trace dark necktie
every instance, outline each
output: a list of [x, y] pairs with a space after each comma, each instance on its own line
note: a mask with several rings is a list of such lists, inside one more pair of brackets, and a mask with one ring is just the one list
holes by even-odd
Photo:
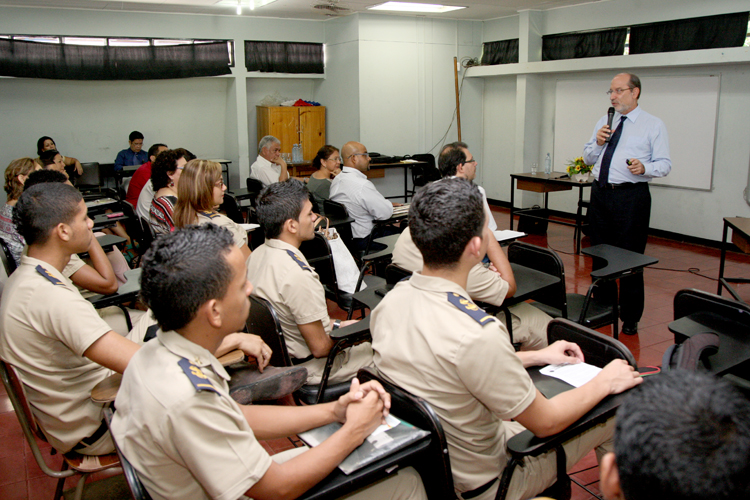
[[624, 123], [627, 117], [623, 114], [619, 125], [612, 135], [604, 153], [599, 174], [598, 185], [603, 188], [608, 182], [611, 160], [620, 138]]

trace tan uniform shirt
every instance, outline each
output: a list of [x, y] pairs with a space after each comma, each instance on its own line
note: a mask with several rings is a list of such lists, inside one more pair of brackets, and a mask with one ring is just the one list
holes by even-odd
[[156, 339], [147, 343], [133, 356], [125, 373], [115, 403], [117, 408], [112, 425], [113, 436], [124, 454], [137, 470], [144, 484], [154, 499], [205, 499], [236, 500], [261, 479], [271, 465], [271, 458], [256, 439], [240, 408], [228, 394], [229, 375], [212, 354], [173, 331], [159, 332]]
[[[508, 283], [497, 274], [479, 263], [471, 269], [467, 282], [467, 292], [472, 299], [484, 302], [497, 306], [501, 306], [508, 292]], [[409, 228], [407, 228], [400, 235], [394, 248], [392, 262], [405, 269], [413, 272], [420, 271], [423, 266], [423, 259], [421, 253], [411, 238]]]
[[447, 438], [456, 492], [470, 491], [498, 477], [507, 461], [506, 438], [503, 420], [515, 418], [532, 403], [536, 395], [536, 389], [508, 340], [507, 330], [493, 316], [489, 316], [467, 299], [467, 292], [453, 282], [416, 273], [408, 281], [400, 283], [389, 293], [372, 313], [371, 326], [375, 367], [386, 377], [406, 390], [426, 399], [438, 414]]
[[197, 214], [198, 224], [212, 223], [218, 226], [224, 227], [230, 231], [234, 242], [237, 247], [242, 248], [248, 244], [247, 232], [239, 225], [224, 215], [213, 212], [202, 212]]
[[102, 423], [102, 406], [92, 402], [90, 398], [91, 389], [112, 372], [84, 357], [83, 353], [97, 340], [112, 329], [100, 318], [93, 306], [82, 297], [73, 283], [52, 266], [40, 260], [23, 255], [20, 266], [7, 281], [0, 307], [0, 356], [16, 368], [26, 388], [28, 398], [38, 422], [54, 448], [61, 452], [68, 452], [82, 439], [92, 435]]

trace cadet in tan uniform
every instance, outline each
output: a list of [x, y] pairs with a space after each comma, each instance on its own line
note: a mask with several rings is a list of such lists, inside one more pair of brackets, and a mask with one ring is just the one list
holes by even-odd
[[[265, 234], [266, 242], [255, 250], [248, 261], [248, 278], [254, 285], [254, 294], [270, 301], [279, 318], [290, 355], [296, 363], [308, 369], [308, 384], [319, 384], [327, 357], [333, 345], [329, 335], [332, 329], [350, 324], [355, 321], [333, 322], [329, 318], [324, 289], [317, 274], [298, 250], [302, 242], [313, 238], [315, 217], [307, 190], [301, 182], [292, 179], [286, 182], [271, 184], [262, 191], [258, 199], [257, 215]], [[344, 382], [353, 377], [359, 369], [372, 364], [372, 349], [368, 342], [353, 347], [339, 354], [332, 369], [330, 383]]]
[[[79, 192], [71, 186], [57, 182], [33, 186], [24, 192], [17, 203], [14, 218], [20, 233], [28, 244], [28, 255], [22, 257], [21, 265], [6, 282], [3, 299], [0, 303], [0, 357], [17, 369], [38, 423], [54, 448], [64, 453], [72, 449], [82, 454], [97, 455], [112, 452], [114, 447], [102, 419], [102, 406], [92, 402], [90, 396], [92, 388], [114, 371], [122, 373], [139, 345], [141, 329], [135, 328], [129, 339], [118, 334], [98, 315], [92, 304], [84, 299], [73, 283], [61, 273], [71, 255], [88, 250], [93, 239], [92, 222]], [[225, 352], [238, 347], [257, 358], [263, 367], [270, 358], [270, 351], [261, 354], [262, 344], [256, 336], [236, 334], [228, 337], [221, 349]]]
[[[334, 403], [301, 407], [267, 406], [240, 406], [229, 397], [226, 372], [213, 353], [225, 336], [243, 325], [249, 311], [248, 297], [253, 288], [246, 278], [245, 260], [225, 229], [208, 224], [180, 229], [157, 240], [144, 258], [142, 292], [161, 327], [155, 340], [146, 344], [133, 358], [124, 376], [116, 401], [117, 410], [112, 424], [113, 434], [124, 454], [133, 464], [153, 499], [191, 498], [238, 499], [244, 494], [257, 500], [268, 498], [295, 498], [327, 476], [380, 422], [390, 403], [390, 397], [377, 382], [363, 385], [353, 382], [351, 391]], [[278, 459], [270, 457], [257, 440], [283, 437], [335, 421], [343, 422], [343, 427], [322, 444], [310, 450], [298, 449]], [[395, 476], [357, 494], [354, 498], [425, 498], [423, 486], [413, 469], [404, 469]], [[194, 285], [187, 295], [182, 286], [186, 281]]]
[[[439, 416], [447, 437], [456, 493], [463, 498], [495, 498], [499, 478], [507, 460], [506, 441], [525, 428], [542, 437], [560, 432], [578, 419], [608, 394], [618, 393], [640, 383], [640, 375], [622, 360], [613, 361], [589, 383], [548, 400], [534, 386], [524, 367], [552, 363], [579, 362], [584, 358], [577, 344], [561, 341], [541, 350], [514, 353], [503, 324], [471, 302], [465, 289], [469, 272], [485, 255], [487, 246], [486, 225], [481, 196], [476, 186], [463, 179], [445, 179], [421, 189], [412, 201], [409, 217], [411, 233], [424, 258], [424, 269], [395, 287], [373, 312], [371, 322], [375, 366], [383, 375], [405, 389], [427, 400]], [[556, 474], [555, 453], [525, 460], [525, 467], [515, 470], [507, 498], [513, 500], [533, 497], [554, 482]], [[612, 420], [590, 430], [564, 444], [570, 468], [595, 446], [602, 454], [611, 443], [613, 424]]]
[[217, 213], [216, 208], [223, 203], [224, 193], [227, 188], [223, 181], [220, 164], [212, 161], [195, 159], [188, 162], [183, 169], [178, 187], [178, 197], [174, 212], [175, 227], [180, 228], [192, 224], [203, 224], [210, 223], [229, 229], [235, 244], [242, 252], [247, 260], [251, 252], [248, 244], [247, 232], [239, 225], [224, 215]]

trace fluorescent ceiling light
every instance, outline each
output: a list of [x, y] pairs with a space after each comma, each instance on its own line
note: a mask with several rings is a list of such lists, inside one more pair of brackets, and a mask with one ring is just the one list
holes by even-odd
[[465, 6], [448, 6], [436, 4], [427, 4], [403, 2], [389, 1], [385, 3], [369, 7], [366, 9], [373, 10], [395, 11], [404, 12], [442, 13], [443, 13], [466, 8]]
[[212, 0], [212, 4], [221, 6], [234, 7], [238, 9], [248, 7], [250, 10], [267, 5], [276, 1], [277, 0], [222, 0], [215, 2]]

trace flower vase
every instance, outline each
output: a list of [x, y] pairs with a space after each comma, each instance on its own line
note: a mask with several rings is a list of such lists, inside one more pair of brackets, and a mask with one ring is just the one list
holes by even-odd
[[572, 180], [578, 182], [587, 182], [590, 180], [591, 174], [590, 172], [586, 173], [581, 173], [573, 174], [572, 176]]

